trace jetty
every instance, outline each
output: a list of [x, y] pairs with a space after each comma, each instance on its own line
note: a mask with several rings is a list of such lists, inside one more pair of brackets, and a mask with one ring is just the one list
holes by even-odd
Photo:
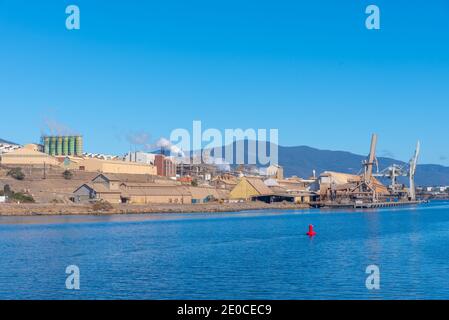
[[362, 202], [340, 203], [329, 202], [327, 203], [314, 203], [315, 207], [327, 208], [338, 209], [366, 209], [385, 208], [396, 207], [409, 206], [413, 206], [423, 204], [429, 202], [426, 200], [417, 200], [415, 201], [399, 201], [395, 202], [391, 201], [385, 202]]

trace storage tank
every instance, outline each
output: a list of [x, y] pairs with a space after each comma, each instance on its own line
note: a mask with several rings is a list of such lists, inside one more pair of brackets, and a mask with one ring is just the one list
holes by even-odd
[[48, 136], [44, 136], [42, 139], [43, 141], [44, 149], [44, 153], [49, 154], [50, 154], [50, 138]]
[[63, 138], [62, 136], [58, 136], [57, 138], [57, 142], [56, 153], [58, 155], [62, 155], [63, 153]]
[[54, 136], [53, 136], [48, 139], [50, 139], [50, 143], [49, 150], [50, 150], [49, 154], [53, 156], [56, 154], [56, 150], [57, 138]]
[[63, 155], [69, 155], [69, 138], [68, 136], [64, 136], [63, 139], [63, 147], [62, 149]]
[[75, 154], [78, 156], [82, 156], [83, 152], [83, 141], [82, 136], [76, 136], [75, 139]]
[[69, 139], [69, 155], [75, 155], [75, 138], [74, 136], [70, 136]]

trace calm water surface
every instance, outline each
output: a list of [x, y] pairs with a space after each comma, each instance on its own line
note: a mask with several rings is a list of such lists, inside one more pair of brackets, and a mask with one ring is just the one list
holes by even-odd
[[[0, 299], [255, 299], [449, 299], [449, 202], [437, 202], [419, 207], [368, 211], [352, 211], [328, 212], [316, 210], [302, 211], [269, 211], [210, 214], [158, 214], [100, 217], [0, 217]], [[372, 264], [379, 265], [381, 274], [381, 290], [372, 292], [365, 289], [366, 267]], [[77, 265], [81, 271], [81, 291], [65, 290], [65, 270], [68, 265]], [[309, 224], [314, 224], [318, 235], [310, 240], [305, 234]]]

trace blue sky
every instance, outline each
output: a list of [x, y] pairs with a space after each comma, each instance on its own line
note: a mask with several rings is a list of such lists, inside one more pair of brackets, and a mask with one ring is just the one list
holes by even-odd
[[[324, 149], [345, 150], [363, 154], [368, 152], [371, 131], [379, 134], [379, 154], [406, 160], [412, 155], [417, 138], [422, 141], [422, 162], [449, 165], [449, 1], [424, 1], [252, 1], [180, 1], [40, 1], [0, 0], [0, 137], [22, 143], [38, 141], [46, 122], [59, 123], [85, 135], [85, 147], [89, 152], [124, 153], [129, 149], [129, 136], [134, 133], [147, 132], [153, 141], [177, 128], [191, 128], [193, 120], [201, 120], [204, 128], [278, 128], [280, 145], [307, 145]], [[79, 5], [81, 12], [81, 30], [69, 31], [65, 28], [65, 7], [70, 4]], [[365, 7], [370, 4], [379, 5], [381, 12], [381, 30], [366, 30], [365, 25]]]

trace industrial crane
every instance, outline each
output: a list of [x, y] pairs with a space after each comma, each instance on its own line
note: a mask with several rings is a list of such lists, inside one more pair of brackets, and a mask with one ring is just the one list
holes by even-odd
[[371, 140], [370, 151], [367, 159], [362, 162], [364, 172], [360, 176], [360, 180], [356, 181], [353, 187], [351, 188], [350, 193], [352, 197], [357, 199], [366, 198], [373, 202], [377, 201], [377, 197], [376, 188], [373, 182], [373, 168], [377, 162], [376, 153], [377, 141], [378, 137], [377, 134], [373, 134]]
[[415, 152], [413, 156], [410, 160], [408, 164], [408, 169], [406, 164], [402, 165], [394, 164], [386, 168], [379, 172], [372, 174], [376, 177], [388, 178], [391, 182], [389, 187], [392, 193], [397, 195], [404, 194], [403, 190], [402, 185], [397, 183], [397, 177], [409, 177], [409, 187], [408, 194], [409, 200], [414, 201], [416, 200], [415, 176], [418, 159], [420, 151], [420, 143], [418, 140]]
[[373, 167], [376, 161], [377, 161], [376, 155], [377, 137], [378, 139], [377, 134], [373, 134], [372, 137], [370, 148], [370, 152], [368, 156], [368, 159], [363, 163], [365, 168], [363, 177], [363, 181], [368, 185], [370, 185], [373, 174]]
[[415, 153], [409, 163], [409, 184], [410, 182], [409, 189], [409, 197], [411, 201], [416, 201], [416, 199], [415, 178], [416, 168], [420, 151], [420, 143], [418, 140], [416, 147]]
[[396, 164], [394, 164], [376, 173], [372, 175], [376, 177], [386, 178], [390, 179], [391, 182], [389, 188], [390, 189], [392, 193], [397, 193], [402, 189], [402, 185], [397, 183], [397, 178], [400, 177], [407, 177], [408, 175], [408, 170], [406, 170], [403, 166]]
[[[422, 202], [416, 200], [415, 177], [419, 154], [420, 154], [420, 142], [418, 141], [414, 155], [408, 163], [393, 164], [379, 172], [379, 167], [378, 160], [376, 156], [376, 150], [378, 137], [374, 133], [371, 140], [370, 151], [367, 158], [362, 162], [363, 167], [357, 175], [345, 177], [346, 181], [337, 185], [337, 182], [331, 180], [329, 187], [326, 192], [326, 196], [331, 204], [335, 202], [337, 206], [348, 204], [357, 208], [367, 208], [396, 206], [410, 203], [414, 204]], [[376, 177], [387, 178], [391, 180], [391, 185], [386, 188]], [[399, 181], [398, 177], [409, 177], [409, 189]]]

